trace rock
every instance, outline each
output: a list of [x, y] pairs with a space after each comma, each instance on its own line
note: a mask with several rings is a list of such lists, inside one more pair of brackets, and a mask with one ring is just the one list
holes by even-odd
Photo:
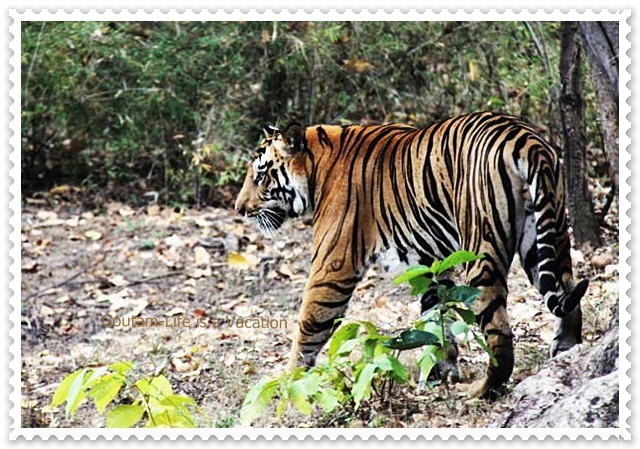
[[616, 370], [607, 375], [592, 379], [575, 389], [548, 409], [533, 423], [529, 424], [529, 427], [578, 428], [603, 428], [618, 427], [619, 407], [619, 372]]
[[591, 258], [591, 263], [594, 268], [600, 269], [604, 268], [613, 263], [613, 255], [609, 253], [603, 253], [595, 255]]
[[588, 353], [585, 363], [585, 377], [590, 379], [606, 375], [619, 368], [619, 328], [616, 326], [603, 336], [596, 346]]
[[526, 379], [516, 386], [511, 394], [509, 412], [505, 413], [489, 427], [515, 427], [526, 428], [537, 427], [568, 428], [604, 428], [619, 427], [619, 333], [617, 315], [615, 311], [610, 330], [593, 346], [580, 344], [546, 362], [537, 374]]

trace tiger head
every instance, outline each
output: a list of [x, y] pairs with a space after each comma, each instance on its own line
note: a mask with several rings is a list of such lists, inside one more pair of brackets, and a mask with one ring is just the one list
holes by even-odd
[[296, 218], [306, 213], [310, 207], [305, 151], [306, 147], [305, 129], [296, 123], [288, 126], [283, 132], [277, 128], [268, 125], [264, 127], [265, 136], [250, 165], [242, 188], [238, 196], [235, 207], [238, 212], [254, 221], [263, 232], [270, 235], [280, 228], [287, 218]]

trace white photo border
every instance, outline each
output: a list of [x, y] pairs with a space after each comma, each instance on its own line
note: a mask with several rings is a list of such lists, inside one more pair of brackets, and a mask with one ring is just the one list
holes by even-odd
[[[19, 11], [15, 9], [9, 11], [10, 59], [10, 135], [10, 208], [13, 213], [9, 218], [11, 247], [8, 252], [11, 259], [9, 287], [12, 293], [10, 300], [10, 356], [9, 367], [12, 372], [10, 383], [10, 440], [22, 436], [29, 440], [37, 436], [44, 439], [54, 436], [58, 438], [70, 437], [77, 439], [86, 436], [93, 440], [100, 436], [108, 439], [151, 436], [155, 439], [166, 436], [172, 439], [182, 436], [189, 440], [195, 437], [238, 438], [248, 436], [252, 441], [261, 436], [269, 440], [277, 436], [286, 439], [292, 436], [299, 438], [310, 436], [315, 439], [327, 436], [333, 440], [340, 436], [350, 440], [358, 436], [363, 439], [391, 437], [397, 439], [404, 437], [414, 440], [418, 437], [452, 439], [489, 437], [492, 441], [500, 437], [510, 440], [534, 438], [605, 439], [616, 437], [627, 440], [631, 438], [631, 363], [630, 359], [631, 337], [630, 321], [631, 315], [631, 176], [631, 135], [631, 10], [601, 11], [556, 10], [518, 11], [479, 10], [401, 11], [336, 10], [320, 11], [259, 10], [255, 9], [226, 11], [188, 10], [180, 12], [176, 10], [121, 11], [89, 9], [85, 12], [77, 9], [68, 12], [63, 10]], [[21, 165], [20, 160], [21, 138], [20, 126], [21, 108], [21, 80], [20, 73], [21, 25], [22, 21], [121, 20], [142, 19], [147, 20], [320, 20], [324, 21], [345, 20], [385, 20], [389, 21], [422, 20], [483, 20], [500, 21], [523, 20], [611, 20], [620, 22], [620, 174], [621, 182], [619, 187], [620, 231], [620, 427], [615, 429], [330, 429], [270, 429], [258, 428], [212, 429], [41, 429], [21, 428], [20, 404], [21, 400], [20, 374], [21, 370], [20, 300], [21, 283], [20, 262]]]

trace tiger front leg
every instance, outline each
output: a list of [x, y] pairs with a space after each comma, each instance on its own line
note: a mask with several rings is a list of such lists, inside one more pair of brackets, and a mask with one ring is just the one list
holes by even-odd
[[348, 306], [349, 301], [358, 281], [355, 277], [347, 280], [330, 282], [329, 281], [317, 282], [310, 281], [305, 293], [300, 313], [298, 326], [294, 337], [289, 361], [288, 370], [292, 371], [299, 366], [311, 367], [315, 365], [316, 357], [331, 336], [336, 327], [335, 322], [344, 316]]

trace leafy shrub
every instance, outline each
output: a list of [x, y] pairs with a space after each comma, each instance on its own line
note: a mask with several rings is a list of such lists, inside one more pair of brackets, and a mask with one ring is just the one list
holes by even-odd
[[249, 425], [263, 413], [274, 398], [280, 399], [275, 411], [279, 418], [290, 406], [309, 416], [316, 405], [327, 414], [341, 407], [351, 407], [356, 410], [373, 396], [385, 400], [396, 384], [409, 382], [409, 369], [398, 360], [400, 351], [422, 348], [418, 363], [422, 377], [427, 378], [436, 363], [445, 361], [448, 342], [447, 327], [458, 341], [465, 343], [475, 340], [493, 359], [481, 333], [475, 328], [475, 315], [469, 307], [479, 294], [479, 289], [463, 285], [439, 285], [451, 269], [482, 257], [467, 251], [458, 251], [441, 261], [436, 261], [430, 266], [413, 266], [393, 281], [397, 284], [410, 283], [413, 295], [423, 294], [433, 285], [437, 285], [438, 304], [415, 322], [414, 326], [394, 336], [381, 335], [373, 323], [366, 321], [345, 321], [334, 333], [328, 343], [327, 362], [306, 370], [300, 367], [289, 373], [263, 379], [252, 388], [245, 398], [240, 417], [242, 425]]
[[163, 375], [139, 379], [134, 382], [128, 375], [134, 365], [127, 362], [118, 362], [97, 368], [82, 368], [65, 377], [55, 392], [51, 404], [53, 408], [65, 404], [66, 415], [71, 418], [85, 399], [91, 399], [99, 413], [104, 413], [108, 406], [114, 402], [122, 393], [133, 400], [114, 405], [106, 413], [106, 426], [112, 428], [129, 428], [144, 423], [144, 427], [195, 427], [195, 422], [189, 408], [196, 405], [192, 398], [175, 394], [167, 378]]
[[420, 367], [421, 375], [425, 380], [438, 362], [446, 360], [447, 348], [450, 343], [448, 337], [449, 332], [459, 342], [465, 344], [475, 341], [490, 357], [492, 363], [497, 363], [486, 344], [484, 338], [475, 325], [477, 320], [471, 308], [473, 301], [480, 295], [480, 290], [470, 286], [453, 284], [447, 277], [448, 272], [456, 266], [480, 259], [483, 255], [477, 255], [469, 251], [459, 250], [441, 261], [434, 261], [430, 267], [420, 265], [410, 268], [394, 280], [395, 284], [410, 283], [412, 295], [422, 295], [435, 285], [438, 303], [417, 320], [414, 327], [404, 339], [417, 340], [424, 347], [418, 362]]
[[[243, 425], [248, 425], [263, 413], [274, 396], [279, 397], [276, 413], [279, 418], [290, 406], [307, 415], [311, 414], [314, 405], [318, 405], [326, 414], [349, 402], [357, 410], [362, 402], [370, 399], [373, 390], [379, 397], [385, 390], [385, 385], [389, 392], [394, 382], [408, 382], [408, 371], [398, 360], [391, 348], [385, 345], [392, 337], [380, 335], [373, 323], [365, 321], [350, 321], [343, 324], [334, 334], [329, 343], [327, 363], [318, 365], [307, 371], [304, 367], [299, 367], [292, 372], [262, 380], [249, 391], [243, 404], [240, 418]], [[357, 352], [361, 353], [355, 362], [350, 357]], [[373, 381], [383, 378], [377, 385]]]

